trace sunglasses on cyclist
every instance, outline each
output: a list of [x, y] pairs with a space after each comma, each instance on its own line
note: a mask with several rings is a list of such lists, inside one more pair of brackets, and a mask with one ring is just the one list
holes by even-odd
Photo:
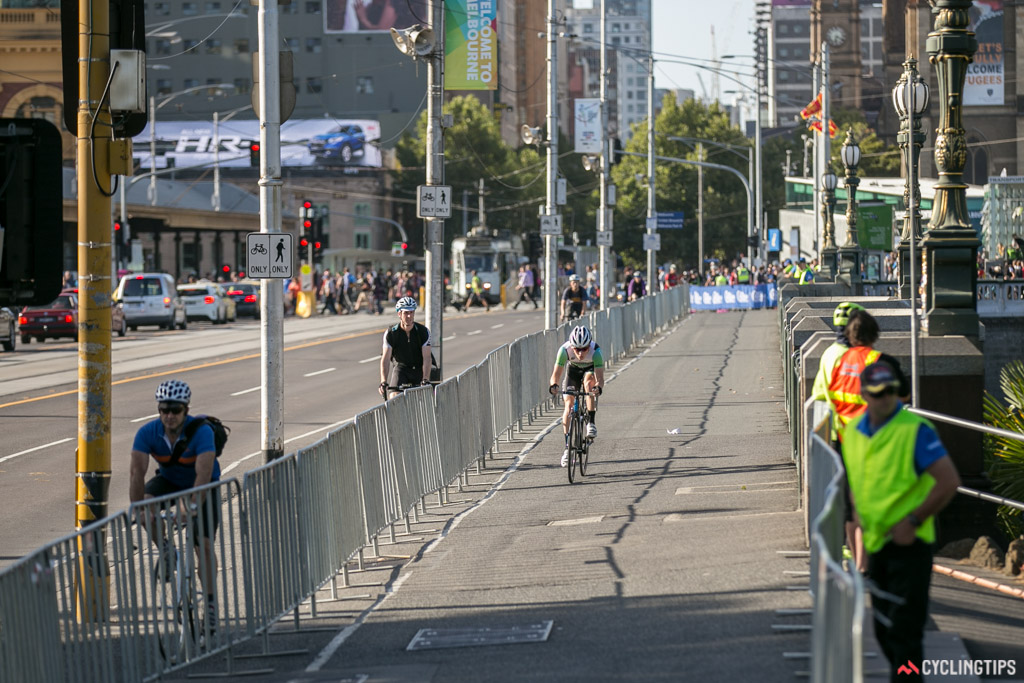
[[184, 406], [180, 404], [162, 404], [158, 406], [159, 413], [164, 414], [171, 414], [178, 415], [182, 414], [185, 410]]

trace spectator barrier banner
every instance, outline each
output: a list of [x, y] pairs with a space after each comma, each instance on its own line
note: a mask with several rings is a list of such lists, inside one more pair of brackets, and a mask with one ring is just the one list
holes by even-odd
[[776, 285], [771, 284], [700, 287], [691, 287], [690, 293], [692, 310], [747, 309], [776, 308], [778, 301], [778, 293]]

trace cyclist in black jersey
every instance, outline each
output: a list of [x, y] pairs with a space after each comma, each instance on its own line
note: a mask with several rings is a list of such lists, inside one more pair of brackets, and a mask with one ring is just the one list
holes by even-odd
[[585, 305], [589, 299], [585, 289], [581, 286], [581, 280], [579, 276], [574, 274], [569, 279], [570, 285], [564, 290], [561, 300], [561, 319], [566, 320], [580, 317], [583, 313]]
[[429, 370], [431, 366], [431, 341], [428, 327], [413, 321], [417, 303], [412, 297], [402, 297], [395, 305], [400, 321], [384, 333], [380, 372], [381, 382], [379, 386], [379, 392], [383, 398], [391, 398], [399, 393], [399, 387], [429, 383]]
[[[555, 396], [561, 391], [563, 372], [567, 370], [565, 378], [565, 386], [579, 391], [583, 390], [598, 396], [603, 392], [604, 380], [604, 358], [599, 346], [595, 341], [589, 329], [584, 326], [576, 326], [571, 332], [568, 341], [559, 348], [551, 375], [549, 391]], [[572, 396], [565, 395], [564, 400], [564, 410], [562, 418], [566, 447], [561, 460], [561, 466], [566, 467], [568, 463], [569, 449], [569, 431], [570, 411], [574, 400]], [[597, 402], [592, 394], [586, 397], [587, 415], [586, 438], [592, 441], [597, 437], [596, 418]]]

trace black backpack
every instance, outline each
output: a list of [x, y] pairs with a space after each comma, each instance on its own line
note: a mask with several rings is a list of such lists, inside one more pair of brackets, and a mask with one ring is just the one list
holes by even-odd
[[197, 430], [204, 424], [208, 424], [213, 431], [216, 457], [220, 457], [228, 439], [231, 429], [225, 425], [219, 418], [207, 415], [197, 415], [194, 420], [190, 421], [185, 427], [182, 435], [175, 444], [171, 457], [170, 465], [176, 464], [184, 453]]

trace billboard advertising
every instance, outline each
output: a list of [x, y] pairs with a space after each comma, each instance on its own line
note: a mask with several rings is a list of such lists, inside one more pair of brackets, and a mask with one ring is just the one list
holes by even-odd
[[445, 0], [445, 90], [493, 90], [497, 88], [497, 41], [496, 10], [497, 0]]
[[430, 25], [430, 20], [427, 0], [324, 0], [323, 13], [326, 33], [386, 32], [392, 28], [403, 29], [415, 24]]
[[978, 42], [978, 48], [967, 68], [963, 101], [965, 106], [1004, 105], [1004, 75], [1005, 63], [1003, 47], [1004, 26], [1003, 11], [1003, 0], [974, 0], [969, 12], [970, 20], [969, 30], [974, 31]]
[[[380, 122], [372, 120], [313, 119], [289, 121], [281, 125], [281, 160], [283, 166], [319, 166], [381, 167], [381, 151], [373, 142], [380, 139]], [[156, 146], [155, 168], [214, 165], [214, 123], [198, 121], [158, 121], [155, 128]], [[259, 120], [233, 120], [219, 125], [219, 157], [217, 161], [221, 167], [251, 167], [250, 146], [259, 142]], [[133, 142], [133, 157], [142, 169], [151, 169], [149, 126]]]

